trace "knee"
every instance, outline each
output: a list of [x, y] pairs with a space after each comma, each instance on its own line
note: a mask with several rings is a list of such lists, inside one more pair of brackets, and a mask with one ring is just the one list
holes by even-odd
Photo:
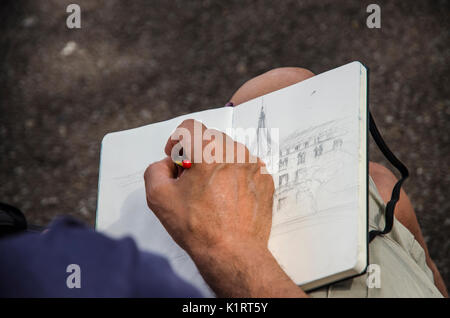
[[273, 81], [286, 84], [286, 86], [291, 85], [295, 83], [300, 82], [316, 75], [309, 70], [304, 68], [296, 67], [278, 67], [280, 68], [275, 68], [264, 73], [260, 77], [269, 79]]
[[397, 177], [387, 168], [380, 164], [373, 162], [369, 162], [369, 173], [376, 184], [379, 183], [387, 186], [391, 186], [393, 187], [397, 181]]
[[314, 76], [314, 73], [306, 69], [297, 67], [283, 67], [279, 68], [276, 68], [264, 73], [249, 80], [240, 87], [234, 94], [231, 100], [235, 105], [242, 103], [254, 98], [258, 97], [294, 84]]
[[398, 180], [396, 176], [387, 168], [380, 164], [372, 162], [369, 162], [369, 173], [373, 180], [384, 202], [386, 203], [390, 200], [393, 188]]

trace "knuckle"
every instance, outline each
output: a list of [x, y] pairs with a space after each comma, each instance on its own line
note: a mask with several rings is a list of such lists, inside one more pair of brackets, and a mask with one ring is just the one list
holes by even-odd
[[184, 119], [180, 125], [181, 126], [186, 124], [194, 122], [193, 121], [193, 119], [185, 119], [185, 121]]
[[195, 121], [194, 119], [186, 119], [184, 120], [183, 120], [181, 124], [177, 127], [189, 127], [193, 126], [193, 125]]
[[[260, 182], [261, 182], [263, 186], [271, 192], [274, 192], [275, 188], [273, 177], [268, 173], [259, 173], [260, 178], [259, 181]], [[264, 165], [260, 166], [262, 167], [266, 166]]]
[[257, 164], [259, 168], [263, 168], [266, 167], [266, 163], [263, 161], [258, 157], [257, 160]]

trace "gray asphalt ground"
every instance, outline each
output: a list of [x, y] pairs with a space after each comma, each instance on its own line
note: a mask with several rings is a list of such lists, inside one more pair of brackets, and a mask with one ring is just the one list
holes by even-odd
[[[36, 1], [2, 0], [0, 9], [0, 200], [20, 207], [32, 223], [45, 225], [56, 215], [71, 214], [93, 224], [95, 218], [100, 142], [105, 133], [139, 126], [195, 111], [222, 106], [243, 82], [263, 72], [279, 66], [300, 66], [319, 73], [357, 59], [370, 68], [370, 95], [371, 107], [385, 139], [409, 168], [412, 176], [404, 186], [414, 205], [432, 256], [449, 286], [450, 276], [449, 134], [448, 127], [450, 111], [449, 86], [449, 1], [376, 1], [382, 8], [382, 29], [367, 29], [365, 6], [375, 1], [293, 1], [198, 1], [40, 0]], [[66, 29], [66, 6], [73, 2], [80, 4], [82, 11], [82, 30]], [[384, 162], [372, 142], [370, 160]]]

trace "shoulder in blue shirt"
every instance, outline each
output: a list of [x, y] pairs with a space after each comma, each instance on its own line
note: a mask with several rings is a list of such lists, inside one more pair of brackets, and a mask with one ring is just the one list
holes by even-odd
[[[55, 220], [44, 234], [28, 233], [5, 238], [0, 240], [0, 254], [3, 258], [0, 262], [0, 297], [202, 297], [198, 291], [175, 274], [166, 259], [153, 254], [139, 251], [134, 241], [130, 238], [125, 238], [118, 240], [112, 239], [87, 227], [75, 219], [64, 217]], [[77, 264], [80, 270], [79, 279], [71, 274], [78, 275]], [[74, 269], [68, 268], [70, 264], [75, 264]], [[79, 282], [80, 288], [73, 287]], [[69, 288], [67, 283], [69, 277], [69, 286], [75, 288]]]

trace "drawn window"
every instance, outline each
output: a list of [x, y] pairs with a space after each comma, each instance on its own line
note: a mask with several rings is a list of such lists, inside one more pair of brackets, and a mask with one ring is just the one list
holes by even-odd
[[333, 150], [339, 149], [342, 148], [343, 141], [341, 140], [343, 139], [338, 138], [340, 139], [335, 139], [333, 142]]
[[298, 164], [302, 164], [305, 163], [305, 159], [306, 155], [305, 152], [300, 152], [300, 154], [299, 152], [297, 156], [298, 160]]
[[278, 203], [277, 210], [280, 210], [284, 208], [286, 204], [287, 200], [286, 200], [287, 198], [286, 197], [278, 199]]
[[288, 165], [288, 158], [286, 157], [287, 158], [280, 159], [279, 164], [279, 168], [282, 169], [286, 169]]
[[296, 181], [304, 180], [306, 177], [306, 169], [298, 169], [296, 172], [296, 173], [295, 177]]
[[304, 145], [306, 149], [309, 145], [309, 143], [307, 140], [304, 144]]
[[288, 174], [284, 174], [280, 176], [279, 179], [279, 186], [282, 186], [287, 184], [289, 180], [289, 176]]
[[324, 140], [324, 135], [325, 134], [321, 133], [317, 136], [317, 142], [320, 142]]
[[323, 149], [323, 148], [322, 144], [318, 145], [314, 148], [314, 154], [315, 158], [316, 158], [322, 155]]

